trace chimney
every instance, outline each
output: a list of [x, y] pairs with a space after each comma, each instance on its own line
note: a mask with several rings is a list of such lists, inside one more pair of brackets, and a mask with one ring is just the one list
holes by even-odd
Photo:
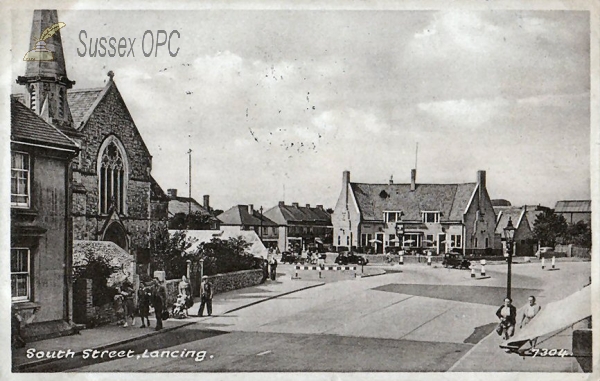
[[253, 205], [254, 204], [248, 204], [248, 213], [251, 215], [253, 215], [254, 210]]
[[311, 207], [310, 204], [306, 204], [306, 207], [309, 208]]
[[177, 189], [167, 189], [167, 191], [168, 197], [173, 199], [177, 197]]
[[323, 205], [316, 205], [316, 208], [320, 210], [324, 210], [323, 207]]
[[394, 184], [393, 179], [393, 175], [391, 175], [389, 180], [389, 184], [392, 185]]
[[416, 169], [412, 169], [411, 172], [411, 191], [415, 191], [416, 189]]
[[295, 202], [294, 203], [293, 201], [292, 206], [298, 208], [299, 207], [299, 203]]
[[345, 201], [345, 205], [349, 204], [348, 203], [348, 188], [350, 181], [350, 171], [345, 170], [343, 173], [342, 193], [343, 193]]
[[285, 202], [283, 201], [279, 201], [278, 204], [279, 207], [283, 207], [285, 206]]
[[210, 195], [204, 195], [203, 198], [203, 204], [204, 208], [210, 211], [209, 196]]
[[482, 170], [478, 170], [480, 171], [477, 171], [477, 183], [479, 187], [479, 201], [480, 209], [483, 204], [484, 197], [483, 196], [485, 192], [486, 186], [486, 171]]

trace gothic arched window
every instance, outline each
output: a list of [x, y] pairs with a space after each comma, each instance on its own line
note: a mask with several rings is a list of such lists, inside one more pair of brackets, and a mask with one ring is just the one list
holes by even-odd
[[126, 204], [125, 204], [127, 188], [127, 164], [125, 155], [119, 142], [113, 136], [103, 143], [104, 148], [101, 152], [99, 159], [98, 171], [99, 179], [99, 202], [100, 212], [106, 214], [113, 208], [120, 214], [125, 213]]

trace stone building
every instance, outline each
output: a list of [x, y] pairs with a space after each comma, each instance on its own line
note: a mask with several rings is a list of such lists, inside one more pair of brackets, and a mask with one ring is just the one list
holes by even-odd
[[506, 244], [504, 234], [504, 229], [508, 224], [509, 218], [515, 229], [513, 240], [513, 255], [518, 256], [533, 256], [535, 250], [536, 242], [533, 237], [532, 223], [529, 220], [528, 206], [521, 207], [507, 206], [495, 206], [494, 210], [497, 216], [497, 220], [495, 232], [496, 234], [496, 239], [495, 243], [497, 248], [501, 248], [506, 256]]
[[[168, 198], [152, 176], [152, 157], [118, 89], [111, 71], [103, 88], [71, 89], [75, 83], [67, 77], [61, 37], [59, 31], [46, 40], [46, 47], [55, 54], [53, 61], [28, 61], [25, 76], [18, 77], [17, 82], [24, 86], [25, 92], [19, 99], [30, 109], [74, 140], [80, 148], [79, 156], [72, 161], [72, 197], [73, 237], [76, 241], [111, 241], [130, 254], [130, 263], [120, 263], [125, 266], [135, 262], [145, 264], [149, 262], [149, 239], [157, 228], [168, 223]], [[35, 10], [31, 35], [32, 46], [46, 28], [58, 22], [57, 10]], [[74, 254], [79, 254], [77, 245]]]
[[417, 250], [428, 250], [440, 254], [453, 249], [457, 249], [464, 253], [472, 253], [482, 250], [494, 248], [496, 217], [486, 186], [486, 171], [477, 171], [477, 182], [449, 184], [421, 184], [416, 182], [416, 169], [411, 171], [411, 184], [396, 184], [391, 181], [387, 184], [375, 184], [350, 182], [350, 171], [344, 171], [341, 191], [332, 218], [334, 230], [333, 235], [333, 245], [339, 248], [358, 249], [365, 252], [382, 253], [394, 248], [407, 247]]

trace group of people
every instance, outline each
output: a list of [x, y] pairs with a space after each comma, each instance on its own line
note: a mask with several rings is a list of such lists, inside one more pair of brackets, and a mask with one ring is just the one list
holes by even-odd
[[159, 330], [163, 328], [162, 320], [164, 316], [166, 300], [166, 290], [159, 280], [155, 278], [150, 284], [139, 288], [138, 293], [138, 304], [136, 309], [134, 301], [134, 290], [133, 286], [128, 280], [124, 281], [118, 289], [118, 293], [114, 296], [114, 307], [117, 318], [117, 324], [128, 328], [129, 319], [131, 319], [131, 326], [134, 327], [136, 314], [140, 316], [141, 323], [140, 328], [151, 327], [149, 319], [151, 305], [154, 309], [156, 317], [156, 325], [155, 330]]
[[[516, 307], [512, 305], [512, 299], [508, 297], [504, 299], [504, 304], [497, 309], [496, 316], [501, 320], [496, 328], [496, 332], [505, 340], [507, 340], [514, 335], [515, 329], [517, 322], [517, 311]], [[521, 315], [521, 320], [519, 326], [520, 330], [531, 321], [541, 310], [541, 306], [537, 304], [535, 296], [529, 296], [528, 300], [528, 304], [524, 309]], [[531, 343], [532, 347], [536, 345], [535, 340]]]

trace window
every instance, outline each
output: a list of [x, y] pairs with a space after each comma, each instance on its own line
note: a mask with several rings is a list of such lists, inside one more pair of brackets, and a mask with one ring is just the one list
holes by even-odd
[[36, 112], [36, 97], [37, 99], [36, 94], [35, 87], [36, 86], [32, 85], [30, 87], [30, 109]]
[[423, 222], [428, 223], [439, 223], [440, 212], [422, 212], [423, 220]]
[[384, 213], [384, 222], [389, 223], [398, 222], [396, 221], [401, 221], [401, 218], [404, 214], [402, 212], [394, 211], [387, 211], [385, 212]]
[[427, 235], [426, 237], [426, 241], [424, 242], [425, 246], [429, 247], [433, 247], [434, 241], [434, 236], [432, 235]]
[[487, 236], [485, 239], [485, 248], [488, 248], [489, 246], [489, 239]]
[[350, 237], [348, 236], [346, 236], [346, 245], [349, 246], [350, 244]]
[[474, 239], [474, 247], [477, 248], [478, 246], [478, 239], [476, 236]]
[[420, 247], [420, 237], [422, 237], [418, 234], [405, 234], [403, 237], [403, 246], [414, 247]]
[[365, 233], [361, 234], [361, 246], [369, 246], [372, 238], [372, 234], [363, 234]]
[[341, 237], [340, 236], [336, 237], [338, 238], [337, 242], [339, 247], [341, 244]]
[[30, 203], [30, 164], [29, 155], [25, 153], [13, 152], [11, 154], [11, 207], [29, 207]]
[[452, 247], [458, 248], [462, 248], [462, 236], [460, 235], [452, 235], [450, 236], [452, 243]]
[[101, 213], [108, 213], [112, 206], [120, 214], [124, 213], [125, 204], [126, 182], [126, 164], [124, 159], [124, 155], [116, 143], [116, 138], [111, 137], [106, 147], [102, 153], [99, 168], [99, 172], [100, 192], [99, 196], [100, 200], [100, 209]]
[[29, 300], [30, 296], [30, 254], [29, 249], [23, 248], [11, 248], [11, 297], [12, 301], [24, 301]]

